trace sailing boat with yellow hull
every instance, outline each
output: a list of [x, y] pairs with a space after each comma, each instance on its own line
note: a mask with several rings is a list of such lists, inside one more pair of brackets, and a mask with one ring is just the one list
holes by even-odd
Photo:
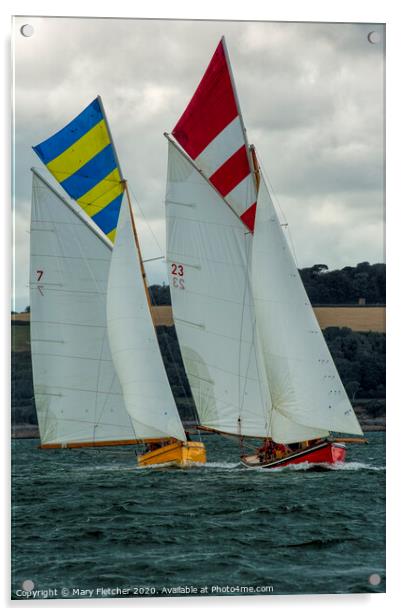
[[175, 464], [181, 466], [205, 462], [205, 450], [202, 443], [188, 442], [168, 381], [152, 320], [146, 278], [127, 185], [122, 175], [101, 100], [99, 96], [63, 129], [33, 149], [77, 205], [65, 199], [34, 170], [31, 233], [31, 326], [34, 387], [42, 447], [81, 447], [130, 444], [142, 444], [151, 450], [138, 457], [138, 464]]
[[235, 435], [242, 441], [249, 437], [263, 439], [263, 446], [252, 455], [241, 455], [241, 462], [250, 467], [275, 466], [302, 462], [335, 463], [345, 460], [345, 445], [329, 441], [329, 431], [361, 435], [362, 432], [315, 317], [271, 199], [267, 184], [258, 164], [254, 148], [249, 146], [224, 39], [222, 38], [196, 91], [168, 139], [168, 176], [166, 193], [167, 247], [173, 314], [184, 363], [202, 428], [222, 434]]

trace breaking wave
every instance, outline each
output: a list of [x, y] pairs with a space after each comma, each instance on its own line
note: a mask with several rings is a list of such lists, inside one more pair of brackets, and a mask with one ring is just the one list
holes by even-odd
[[370, 470], [373, 471], [381, 471], [385, 470], [386, 466], [375, 466], [370, 464], [358, 462], [348, 462], [333, 464], [314, 464], [306, 462], [298, 464], [291, 465], [275, 468], [259, 468], [255, 470], [266, 472], [289, 472], [316, 471], [327, 471], [331, 472], [352, 471]]

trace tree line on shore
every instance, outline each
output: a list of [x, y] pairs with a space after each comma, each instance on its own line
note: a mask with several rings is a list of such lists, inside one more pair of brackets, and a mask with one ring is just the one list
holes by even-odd
[[[376, 304], [385, 305], [385, 291], [386, 267], [384, 263], [371, 264], [363, 261], [354, 267], [350, 266], [330, 271], [326, 264], [317, 264], [310, 267], [300, 269], [299, 272], [307, 293], [312, 304], [334, 305], [345, 304], [356, 304], [363, 298], [366, 304]], [[149, 288], [152, 304], [157, 305], [171, 305], [171, 300], [169, 285], [153, 285]]]
[[[324, 335], [344, 385], [353, 403], [361, 399], [365, 399], [365, 406], [370, 414], [375, 417], [384, 414], [385, 406], [385, 334], [375, 332], [359, 333], [346, 328], [330, 327], [324, 330]], [[174, 326], [161, 326], [156, 328], [159, 342], [169, 381], [182, 419], [187, 420], [194, 420], [197, 416], [183, 364]], [[33, 389], [31, 356], [29, 351], [12, 352], [12, 424], [37, 424]], [[28, 324], [20, 327], [29, 327]]]
[[[356, 304], [363, 298], [366, 304], [385, 305], [386, 299], [386, 267], [384, 263], [371, 264], [366, 261], [353, 266], [347, 266], [341, 269], [331, 270], [324, 264], [318, 264], [298, 270], [312, 305], [329, 305]], [[150, 300], [153, 305], [163, 306], [171, 305], [170, 287], [165, 284], [160, 285], [156, 284], [149, 287]], [[31, 307], [27, 306], [23, 312], [29, 312]]]

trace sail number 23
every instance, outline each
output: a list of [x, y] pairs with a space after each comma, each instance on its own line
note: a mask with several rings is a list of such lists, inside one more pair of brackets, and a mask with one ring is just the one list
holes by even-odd
[[184, 268], [182, 264], [172, 263], [171, 266], [171, 270], [173, 285], [176, 288], [181, 289], [185, 289], [184, 278]]

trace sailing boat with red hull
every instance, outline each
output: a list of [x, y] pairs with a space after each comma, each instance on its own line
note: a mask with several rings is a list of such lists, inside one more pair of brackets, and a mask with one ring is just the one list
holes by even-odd
[[310, 464], [324, 464], [329, 465], [338, 464], [344, 462], [346, 457], [346, 448], [345, 444], [322, 440], [310, 445], [303, 446], [299, 449], [293, 450], [289, 449], [285, 452], [281, 452], [281, 457], [276, 457], [275, 453], [269, 457], [261, 456], [258, 454], [241, 456], [241, 460], [246, 466], [251, 467], [273, 468], [282, 467], [290, 465], [307, 463]]
[[201, 429], [239, 437], [241, 444], [249, 437], [263, 439], [263, 446], [251, 455], [241, 455], [241, 462], [250, 467], [272, 467], [303, 463], [328, 464], [343, 462], [346, 454], [345, 444], [330, 439], [330, 432], [363, 435], [326, 344], [301, 280], [258, 162], [254, 147], [248, 143], [224, 38], [222, 38], [193, 97], [170, 135], [166, 134], [169, 144], [167, 189], [166, 193], [167, 249], [174, 320], [184, 363], [201, 424]]

